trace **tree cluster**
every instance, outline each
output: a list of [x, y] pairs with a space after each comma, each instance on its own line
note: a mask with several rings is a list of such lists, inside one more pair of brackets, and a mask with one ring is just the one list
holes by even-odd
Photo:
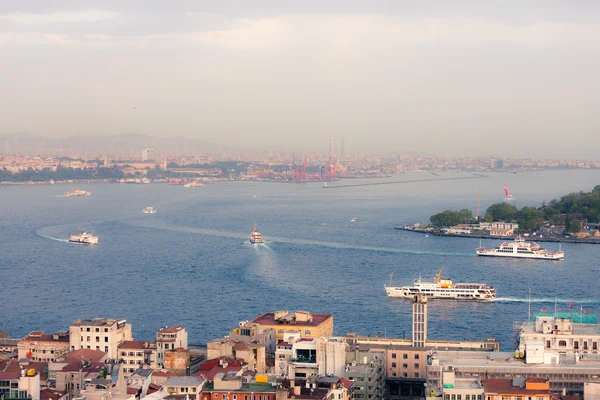
[[459, 211], [447, 210], [440, 213], [430, 216], [430, 221], [433, 226], [439, 228], [452, 226], [460, 224], [475, 223], [476, 221], [473, 217], [472, 211], [467, 209], [463, 209]]

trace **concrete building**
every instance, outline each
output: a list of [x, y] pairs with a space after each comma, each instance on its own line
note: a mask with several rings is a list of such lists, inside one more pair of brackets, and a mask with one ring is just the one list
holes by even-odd
[[519, 227], [518, 223], [493, 222], [489, 226], [489, 232], [490, 236], [501, 236], [499, 237], [508, 236], [514, 236], [514, 231]]
[[588, 355], [598, 354], [600, 346], [600, 327], [597, 323], [596, 315], [591, 314], [571, 313], [543, 314], [535, 314], [533, 322], [526, 322], [522, 324], [519, 337], [519, 351], [525, 358], [528, 364], [534, 363], [541, 364], [546, 363], [548, 357], [567, 357], [573, 359], [577, 357], [584, 358]]
[[118, 358], [122, 360], [124, 377], [129, 377], [132, 373], [141, 368], [156, 368], [157, 362], [157, 354], [156, 343], [153, 343], [145, 341], [133, 341], [127, 340], [118, 345]]
[[412, 310], [412, 319], [413, 323], [412, 334], [412, 347], [425, 347], [427, 336], [427, 298], [423, 294], [419, 294], [413, 299]]
[[280, 398], [276, 395], [277, 387], [269, 383], [245, 383], [242, 377], [229, 374], [220, 373], [215, 376], [213, 382], [206, 382], [202, 390], [201, 400], [275, 400]]
[[314, 375], [319, 376], [328, 375], [332, 374], [338, 376], [342, 376], [346, 360], [346, 352], [348, 346], [343, 338], [332, 337], [328, 338], [304, 338], [297, 336], [286, 335], [287, 342], [285, 341], [278, 344], [275, 360], [275, 372], [281, 376], [285, 376], [290, 379], [301, 378], [306, 378]]
[[350, 380], [356, 380], [354, 397], [358, 399], [382, 399], [387, 397], [386, 380], [386, 352], [383, 350], [375, 350], [371, 349], [365, 350], [356, 348], [347, 350], [346, 357], [347, 364], [344, 369], [343, 377]]
[[272, 328], [261, 328], [260, 324], [247, 321], [243, 321], [239, 323], [238, 327], [232, 330], [229, 335], [229, 339], [241, 342], [252, 343], [257, 343], [263, 345], [265, 348], [266, 353], [274, 354], [276, 350], [276, 331]]
[[329, 140], [329, 156], [332, 157], [336, 155], [336, 138], [334, 137], [330, 137]]
[[181, 376], [189, 374], [190, 362], [190, 354], [189, 350], [181, 348], [176, 349], [167, 351], [164, 354], [164, 367], [167, 369], [172, 371]]
[[304, 311], [297, 311], [293, 312], [285, 311], [278, 311], [274, 313], [266, 313], [252, 320], [252, 323], [258, 324], [261, 329], [274, 329], [276, 333], [276, 337], [277, 341], [282, 341], [284, 333], [290, 331], [300, 331], [302, 336], [307, 338], [328, 337], [333, 336], [334, 326], [334, 319], [332, 314], [314, 314]]
[[69, 337], [71, 350], [86, 349], [98, 350], [107, 353], [110, 359], [114, 359], [118, 358], [118, 346], [125, 341], [132, 340], [131, 324], [126, 323], [126, 320], [119, 320], [100, 318], [96, 318], [89, 320], [79, 320], [73, 323], [69, 328]]
[[18, 359], [28, 358], [34, 361], [39, 361], [50, 362], [60, 358], [70, 350], [69, 334], [66, 332], [60, 332], [52, 334], [46, 334], [42, 331], [33, 331], [18, 343]]
[[[454, 370], [443, 371], [443, 383], [441, 395], [444, 400], [458, 399], [471, 400], [483, 400], [484, 396], [484, 389], [480, 377], [470, 378], [456, 378]], [[427, 394], [431, 397], [437, 397], [435, 390], [432, 390]]]
[[260, 373], [266, 372], [266, 355], [265, 346], [257, 343], [255, 343], [232, 340], [227, 338], [213, 340], [207, 344], [207, 359], [210, 360], [223, 357], [228, 357], [242, 361], [248, 364], [249, 368], [255, 370]]
[[522, 378], [520, 379], [483, 379], [482, 384], [484, 392], [484, 398], [487, 400], [516, 400], [523, 399], [550, 400], [559, 399], [561, 398], [550, 392], [550, 385], [548, 380], [543, 378]]
[[142, 161], [148, 161], [153, 160], [153, 158], [152, 154], [154, 151], [154, 150], [150, 148], [146, 148], [142, 150]]
[[164, 368], [164, 353], [169, 350], [174, 350], [178, 348], [188, 349], [188, 333], [186, 329], [180, 326], [167, 326], [157, 332], [156, 338], [157, 348], [157, 363], [160, 368]]
[[167, 379], [163, 386], [163, 390], [173, 396], [180, 396], [184, 397], [187, 396], [191, 400], [199, 400], [200, 396], [205, 380], [199, 377], [193, 376], [175, 376]]

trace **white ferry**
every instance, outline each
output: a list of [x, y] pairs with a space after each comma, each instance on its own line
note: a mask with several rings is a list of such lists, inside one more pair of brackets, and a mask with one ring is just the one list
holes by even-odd
[[506, 257], [551, 260], [560, 260], [564, 258], [564, 253], [559, 246], [559, 251], [555, 252], [550, 252], [534, 242], [526, 242], [523, 237], [518, 237], [512, 242], [503, 242], [500, 246], [493, 248], [483, 248], [480, 241], [480, 247], [476, 249], [476, 254], [480, 256]]
[[254, 223], [254, 226], [253, 231], [250, 235], [250, 242], [254, 244], [263, 243], [262, 236], [257, 230], [256, 227], [256, 223]]
[[195, 182], [191, 182], [183, 185], [187, 188], [198, 187], [204, 187], [204, 184], [197, 181], [193, 181]]
[[431, 299], [473, 300], [490, 302], [496, 300], [496, 289], [483, 283], [458, 283], [454, 284], [451, 280], [440, 277], [444, 268], [441, 268], [433, 282], [423, 282], [420, 278], [414, 281], [414, 285], [411, 287], [407, 286], [397, 287], [392, 286], [392, 282], [393, 272], [390, 276], [390, 283], [385, 289], [389, 297], [408, 298], [414, 298], [415, 295], [422, 294]]
[[151, 214], [156, 213], [157, 210], [153, 209], [153, 207], [147, 207], [142, 211], [147, 214]]
[[64, 195], [67, 197], [71, 197], [90, 196], [91, 194], [92, 193], [84, 190], [77, 189], [71, 192], [66, 192]]
[[86, 244], [98, 244], [99, 239], [98, 237], [93, 235], [86, 232], [78, 232], [77, 234], [71, 235], [69, 237], [69, 242], [75, 243]]

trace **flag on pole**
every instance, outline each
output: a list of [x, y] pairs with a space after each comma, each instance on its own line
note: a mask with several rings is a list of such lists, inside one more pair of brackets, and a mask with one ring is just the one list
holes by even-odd
[[569, 307], [573, 307], [576, 305], [572, 302], [570, 302], [569, 305]]

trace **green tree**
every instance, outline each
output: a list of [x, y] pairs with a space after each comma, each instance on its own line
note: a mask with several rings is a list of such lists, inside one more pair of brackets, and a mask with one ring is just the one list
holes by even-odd
[[486, 215], [490, 215], [493, 221], [510, 221], [515, 219], [518, 209], [513, 205], [503, 202], [501, 203], [497, 203], [490, 206], [486, 211]]
[[576, 220], [575, 220], [571, 222], [570, 227], [568, 231], [569, 232], [573, 233], [577, 233], [581, 231], [581, 222]]

